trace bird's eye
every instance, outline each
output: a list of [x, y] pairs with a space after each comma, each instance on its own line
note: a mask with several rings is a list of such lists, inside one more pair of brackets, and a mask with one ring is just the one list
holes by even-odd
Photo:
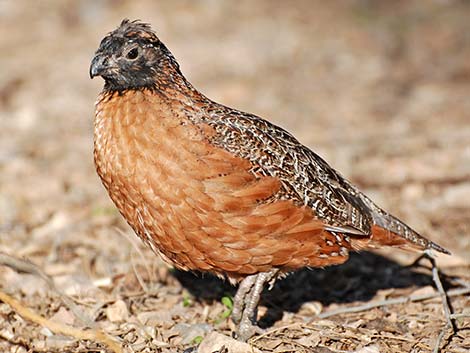
[[135, 60], [138, 56], [139, 55], [139, 51], [138, 48], [134, 48], [132, 49], [127, 53], [126, 58], [131, 60]]

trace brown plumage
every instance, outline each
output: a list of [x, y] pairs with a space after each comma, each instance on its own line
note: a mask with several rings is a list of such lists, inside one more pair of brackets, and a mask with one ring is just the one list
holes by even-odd
[[94, 153], [97, 171], [110, 196], [123, 216], [143, 241], [172, 265], [185, 270], [208, 271], [241, 283], [235, 299], [234, 320], [239, 323], [238, 334], [241, 339], [246, 339], [255, 332], [256, 308], [263, 285], [274, 280], [279, 275], [303, 267], [321, 267], [342, 263], [347, 260], [349, 251], [387, 245], [412, 249], [433, 249], [448, 253], [445, 249], [424, 238], [406, 225], [381, 209], [313, 152], [301, 144], [289, 133], [259, 117], [232, 109], [212, 101], [200, 93], [185, 79], [172, 55], [147, 24], [125, 20], [118, 28], [103, 39], [90, 67], [90, 76], [103, 76], [106, 84], [96, 103]]

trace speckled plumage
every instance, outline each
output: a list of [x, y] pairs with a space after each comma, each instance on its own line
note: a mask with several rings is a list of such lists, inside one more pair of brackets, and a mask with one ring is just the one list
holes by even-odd
[[243, 279], [236, 305], [236, 320], [241, 321], [239, 332], [243, 339], [252, 334], [250, 323], [255, 321], [255, 310], [262, 285], [279, 275], [302, 267], [319, 267], [343, 263], [351, 250], [386, 245], [408, 248], [445, 250], [424, 238], [400, 221], [382, 210], [312, 151], [298, 142], [291, 134], [259, 117], [232, 109], [212, 101], [200, 93], [184, 78], [174, 58], [146, 24], [124, 21], [119, 28], [104, 38], [90, 68], [91, 76], [100, 75], [106, 80], [105, 88], [96, 103], [94, 156], [97, 171], [116, 206], [141, 239], [170, 263], [181, 269], [209, 271], [236, 281]]

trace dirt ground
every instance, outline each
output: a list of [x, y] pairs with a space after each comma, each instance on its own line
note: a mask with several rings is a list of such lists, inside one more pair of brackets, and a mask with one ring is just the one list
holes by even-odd
[[[32, 261], [52, 278], [58, 291], [50, 288], [39, 276], [0, 265], [0, 289], [45, 318], [84, 331], [91, 323], [121, 342], [125, 352], [179, 352], [196, 345], [213, 330], [229, 337], [234, 325], [227, 319], [233, 287], [208, 275], [193, 275], [172, 270], [141, 244], [115, 210], [96, 175], [92, 161], [92, 127], [94, 102], [104, 82], [88, 78], [89, 63], [102, 37], [125, 17], [149, 21], [173, 53], [191, 82], [210, 97], [225, 104], [263, 116], [290, 131], [381, 205], [454, 254], [437, 258], [448, 292], [458, 331], [452, 335], [446, 330], [442, 304], [427, 268], [407, 267], [418, 255], [391, 249], [356, 254], [343, 266], [297, 272], [264, 293], [259, 315], [266, 332], [249, 343], [264, 352], [431, 352], [443, 331], [442, 352], [470, 352], [470, 296], [462, 293], [470, 286], [470, 2], [453, 0], [405, 1], [123, 1], [5, 1], [0, 1], [0, 252]], [[43, 325], [34, 324], [9, 305], [0, 301], [0, 352], [102, 352], [106, 347], [95, 339], [81, 340], [62, 334], [55, 334]], [[420, 296], [429, 298], [321, 318], [316, 315], [393, 298], [415, 299]], [[78, 317], [62, 299], [67, 294], [84, 317]]]

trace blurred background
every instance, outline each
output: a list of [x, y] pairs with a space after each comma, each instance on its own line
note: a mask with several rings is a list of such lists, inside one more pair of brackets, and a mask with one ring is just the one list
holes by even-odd
[[[452, 251], [456, 256], [444, 258], [444, 264], [468, 263], [470, 251], [470, 0], [341, 1], [148, 1], [58, 1], [0, 0], [0, 250], [31, 258], [53, 273], [81, 272], [80, 265], [102, 275], [129, 269], [129, 250], [123, 250], [120, 232], [131, 233], [110, 202], [94, 170], [92, 159], [94, 102], [103, 85], [101, 78], [90, 80], [88, 74], [90, 61], [101, 39], [125, 18], [150, 22], [160, 38], [174, 54], [187, 78], [201, 91], [216, 101], [266, 118], [288, 130], [366, 192], [380, 205], [392, 211], [428, 237]], [[394, 251], [387, 253], [396, 259], [411, 259], [410, 254]], [[0, 269], [3, 283], [8, 283], [8, 275]], [[82, 264], [91, 262], [96, 266], [91, 269]]]

